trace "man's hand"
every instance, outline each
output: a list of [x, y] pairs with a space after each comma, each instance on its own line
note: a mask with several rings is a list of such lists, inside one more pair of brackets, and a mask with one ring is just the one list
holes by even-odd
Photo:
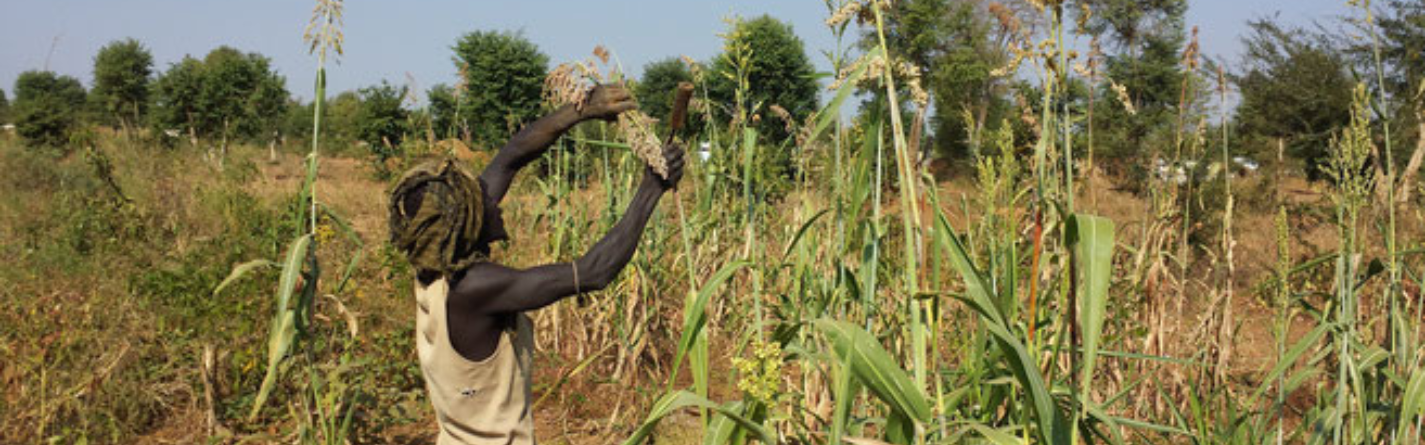
[[637, 105], [627, 90], [622, 86], [611, 84], [597, 85], [589, 96], [580, 114], [581, 119], [599, 119], [607, 121], [615, 120], [620, 113], [636, 109]]
[[646, 176], [651, 180], [655, 181], [666, 191], [675, 188], [682, 178], [684, 169], [684, 151], [680, 145], [674, 143], [663, 146], [663, 154], [667, 168], [668, 176], [666, 179], [661, 178], [653, 171], [651, 167], [646, 169]]

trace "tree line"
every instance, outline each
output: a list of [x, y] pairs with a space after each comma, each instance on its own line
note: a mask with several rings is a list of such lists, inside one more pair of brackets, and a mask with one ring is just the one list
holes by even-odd
[[[200, 58], [188, 56], [159, 72], [149, 49], [135, 39], [122, 39], [103, 46], [93, 59], [93, 89], [87, 90], [76, 77], [38, 70], [24, 72], [15, 80], [13, 107], [0, 89], [0, 120], [14, 123], [20, 136], [34, 146], [61, 147], [68, 143], [69, 133], [85, 124], [107, 125], [130, 133], [141, 130], [168, 138], [225, 145], [230, 141], [262, 141], [270, 138], [305, 137], [311, 127], [311, 105], [290, 96], [283, 76], [275, 71], [268, 57], [223, 45]], [[327, 115], [332, 140], [369, 145], [376, 154], [396, 149], [410, 136], [463, 139], [476, 146], [487, 147], [500, 142], [542, 111], [541, 93], [550, 58], [519, 32], [477, 31], [462, 36], [453, 46], [453, 61], [460, 74], [455, 84], [438, 84], [423, 93], [389, 81], [337, 94], [328, 100]], [[810, 59], [789, 25], [768, 16], [744, 23], [763, 57], [757, 58], [756, 100], [776, 103], [802, 117], [817, 106], [817, 88]], [[648, 108], [656, 114], [666, 113], [667, 94], [678, 81], [693, 80], [688, 66], [673, 57], [645, 67], [646, 82], [635, 82]], [[714, 80], [713, 97], [731, 97], [732, 87], [722, 80]]]
[[[1092, 40], [1073, 68], [1084, 75], [1067, 78], [1068, 103], [1058, 103], [1089, 128], [1074, 145], [1103, 158], [1135, 161], [1104, 163], [1110, 169], [1136, 166], [1181, 142], [1186, 115], [1205, 116], [1218, 80], [1229, 83], [1238, 96], [1227, 128], [1236, 136], [1233, 151], [1262, 159], [1282, 157], [1314, 176], [1334, 133], [1348, 121], [1352, 85], [1374, 71], [1372, 44], [1347, 37], [1358, 23], [1328, 22], [1293, 28], [1272, 17], [1252, 19], [1240, 59], [1187, 63], [1198, 50], [1194, 30], [1185, 22], [1188, 0], [1081, 0], [1066, 4], [1076, 34]], [[310, 132], [310, 106], [292, 98], [267, 57], [222, 46], [201, 58], [187, 57], [157, 73], [151, 53], [138, 41], [127, 39], [106, 44], [94, 58], [94, 87], [88, 92], [75, 78], [37, 70], [24, 73], [15, 81], [12, 102], [0, 90], [0, 120], [14, 123], [21, 137], [37, 146], [64, 146], [71, 130], [82, 123], [96, 123], [130, 131], [174, 134], [197, 146], [201, 140], [225, 149], [229, 141], [300, 139]], [[979, 134], [1009, 124], [1019, 140], [1033, 140], [1032, 114], [1046, 103], [1038, 86], [1014, 72], [999, 72], [1015, 58], [1014, 40], [1045, 24], [1027, 5], [971, 0], [905, 0], [891, 4], [885, 33], [891, 56], [918, 75], [930, 101], [916, 105], [902, 93], [902, 109], [923, 113], [926, 136], [919, 141], [924, 151], [946, 159], [970, 159], [979, 152]], [[329, 100], [330, 141], [363, 145], [380, 160], [398, 155], [404, 140], [460, 139], [477, 148], [497, 145], [542, 110], [541, 89], [551, 61], [533, 42], [515, 32], [478, 31], [465, 34], [452, 45], [452, 60], [460, 74], [454, 84], [439, 84], [425, 91], [386, 82], [338, 94]], [[760, 131], [774, 141], [790, 137], [785, 121], [802, 122], [819, 107], [818, 78], [804, 45], [790, 25], [770, 16], [732, 22], [724, 47], [746, 49], [746, 104], [753, 104]], [[1421, 76], [1425, 74], [1425, 8], [1419, 0], [1392, 0], [1377, 7], [1388, 90], [1389, 108], [1377, 111], [1397, 128], [1395, 148], [1409, 151], [1423, 117]], [[737, 87], [733, 80], [733, 58], [720, 55], [699, 64], [671, 57], [644, 65], [642, 78], [632, 83], [645, 111], [654, 116], [666, 114], [673, 85], [701, 76], [699, 98], [707, 98], [708, 117], [730, 120]], [[862, 89], [862, 110], [884, 110], [882, 89]], [[852, 36], [852, 45], [869, 49], [877, 35]], [[1222, 125], [1205, 119], [1197, 131]]]

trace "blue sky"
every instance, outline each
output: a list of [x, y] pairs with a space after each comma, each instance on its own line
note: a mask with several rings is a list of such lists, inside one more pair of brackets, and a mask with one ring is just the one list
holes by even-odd
[[[346, 8], [346, 54], [339, 65], [329, 70], [330, 88], [339, 91], [372, 84], [384, 79], [405, 84], [408, 72], [423, 90], [437, 83], [453, 83], [456, 73], [449, 48], [462, 34], [474, 30], [497, 29], [520, 30], [557, 62], [586, 57], [596, 43], [612, 48], [626, 69], [635, 75], [650, 60], [685, 54], [704, 61], [719, 51], [723, 18], [735, 14], [754, 16], [766, 13], [791, 22], [820, 68], [827, 66], [819, 52], [836, 44], [822, 23], [827, 11], [821, 0], [740, 0], [718, 1], [672, 0], [529, 0], [514, 2], [435, 0], [407, 1], [348, 0]], [[153, 51], [160, 71], [189, 54], [200, 57], [221, 44], [268, 55], [295, 94], [308, 98], [315, 61], [300, 40], [312, 2], [295, 0], [0, 0], [0, 87], [12, 96], [13, 81], [20, 72], [46, 67], [90, 84], [93, 54], [110, 40], [133, 36]], [[1278, 14], [1288, 23], [1303, 24], [1347, 13], [1345, 0], [1190, 0], [1189, 25], [1201, 26], [1203, 51], [1208, 55], [1236, 60], [1246, 20]]]

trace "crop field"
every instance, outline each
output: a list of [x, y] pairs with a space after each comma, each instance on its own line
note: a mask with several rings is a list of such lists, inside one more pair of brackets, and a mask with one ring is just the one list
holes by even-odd
[[[657, 207], [632, 260], [610, 286], [532, 312], [536, 344], [532, 410], [540, 444], [1419, 444], [1425, 437], [1425, 185], [1417, 174], [1425, 154], [1425, 5], [1418, 1], [1341, 3], [1328, 13], [1345, 34], [1253, 21], [1242, 62], [1208, 58], [1183, 14], [1190, 2], [1079, 1], [825, 0], [825, 27], [796, 32], [833, 34], [825, 72], [815, 73], [794, 34], [798, 56], [762, 40], [792, 30], [774, 18], [728, 17], [714, 59], [671, 58], [632, 77], [603, 45], [578, 60], [510, 59], [534, 46], [513, 33], [473, 32], [453, 46], [462, 78], [426, 91], [389, 82], [348, 93], [328, 92], [327, 79], [346, 75], [343, 13], [361, 4], [317, 0], [302, 44], [317, 68], [310, 93], [289, 94], [263, 57], [226, 47], [142, 75], [140, 100], [103, 75], [107, 57], [144, 51], [136, 41], [114, 43], [95, 57], [95, 87], [44, 70], [22, 73], [8, 102], [0, 99], [0, 187], [0, 443], [435, 443], [437, 426], [415, 350], [415, 271], [390, 241], [388, 197], [401, 172], [424, 158], [448, 155], [478, 172], [522, 123], [563, 106], [581, 106], [597, 84], [625, 84], [640, 103], [640, 110], [574, 127], [517, 178], [501, 208], [510, 239], [494, 244], [491, 260], [517, 269], [573, 260], [614, 227], [663, 141], [675, 141], [689, 153], [685, 176]], [[529, 90], [528, 111], [483, 112], [521, 89]], [[677, 88], [693, 92], [684, 129], [670, 106]], [[536, 71], [480, 74], [486, 65], [520, 69], [526, 61]], [[797, 60], [808, 68], [783, 76], [776, 70]], [[1147, 18], [1139, 29], [1122, 23], [1135, 13]]]

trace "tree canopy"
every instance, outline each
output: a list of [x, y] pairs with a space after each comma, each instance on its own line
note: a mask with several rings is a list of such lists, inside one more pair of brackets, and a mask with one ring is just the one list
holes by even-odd
[[3, 89], [0, 89], [0, 124], [7, 123], [9, 117], [8, 113], [9, 109], [9, 104], [5, 93]]
[[[812, 64], [805, 51], [803, 42], [794, 32], [791, 25], [767, 15], [734, 23], [731, 31], [724, 36], [724, 48], [736, 48], [740, 46], [748, 49], [746, 106], [760, 106], [763, 117], [758, 130], [778, 141], [788, 136], [783, 122], [765, 112], [775, 105], [784, 109], [798, 122], [816, 110], [818, 89]], [[725, 52], [712, 63], [713, 76], [709, 77], [708, 94], [714, 102], [725, 105], [727, 110], [734, 109], [737, 85], [732, 78], [737, 69], [734, 63], [734, 54]]]
[[[408, 111], [402, 107], [402, 102], [407, 93], [407, 88], [394, 86], [384, 80], [381, 84], [363, 88], [358, 91], [360, 106], [357, 115], [358, 138], [373, 147], [382, 147], [389, 149], [399, 146], [408, 131]], [[377, 151], [378, 157], [385, 158], [389, 153]]]
[[14, 119], [18, 134], [33, 146], [61, 147], [68, 142], [68, 136], [78, 122], [78, 113], [85, 104], [86, 93], [80, 82], [73, 77], [60, 75], [49, 71], [26, 71], [18, 76], [15, 83]]
[[[992, 30], [988, 11], [971, 2], [944, 0], [908, 0], [894, 3], [887, 12], [885, 35], [888, 50], [893, 58], [907, 62], [918, 70], [923, 86], [932, 97], [934, 114], [929, 117], [928, 126], [935, 131], [934, 148], [943, 156], [956, 157], [969, 154], [971, 142], [964, 113], [969, 112], [979, 125], [1001, 122], [1008, 114], [1008, 103], [1005, 99], [1005, 82], [992, 76], [992, 71], [1008, 62], [1004, 50], [991, 41]], [[861, 47], [879, 46], [879, 36], [868, 30], [861, 38]], [[900, 95], [907, 100], [901, 109], [910, 109], [908, 92]], [[879, 98], [884, 92], [877, 90], [872, 95]]]
[[154, 122], [166, 129], [173, 128], [188, 130], [198, 137], [257, 137], [267, 129], [277, 128], [287, 106], [289, 95], [285, 88], [285, 80], [271, 68], [269, 59], [257, 53], [245, 53], [226, 46], [212, 50], [202, 61], [187, 56], [158, 78], [154, 85]]
[[462, 74], [466, 89], [458, 111], [459, 119], [468, 128], [473, 143], [493, 148], [503, 143], [526, 122], [536, 117], [540, 110], [543, 85], [549, 59], [535, 44], [517, 32], [477, 31], [466, 34], [458, 40], [454, 47], [454, 62]]
[[[1252, 33], [1243, 39], [1245, 50], [1238, 72], [1232, 76], [1241, 93], [1242, 99], [1236, 114], [1241, 134], [1280, 141], [1286, 144], [1289, 154], [1304, 161], [1307, 166], [1320, 165], [1325, 158], [1332, 134], [1348, 122], [1355, 82], [1348, 71], [1349, 65], [1343, 54], [1331, 47], [1325, 39], [1300, 30], [1283, 28], [1270, 20], [1258, 20], [1251, 23]], [[1307, 171], [1315, 176], [1319, 173], [1313, 166]]]
[[447, 84], [438, 84], [427, 91], [428, 110], [430, 115], [432, 128], [437, 138], [443, 139], [457, 137], [462, 133], [458, 120], [457, 113], [458, 100], [457, 96], [458, 92]]
[[141, 121], [146, 113], [149, 101], [149, 90], [153, 69], [153, 56], [141, 43], [133, 39], [126, 39], [112, 42], [100, 49], [94, 59], [94, 87], [91, 93], [105, 113], [114, 117], [125, 128], [129, 128]]
[[[639, 102], [640, 109], [649, 115], [664, 120], [670, 114], [674, 93], [678, 84], [682, 82], [690, 82], [694, 79], [690, 70], [679, 58], [670, 57], [660, 60], [651, 62], [644, 66], [642, 77], [637, 84], [634, 92]], [[689, 123], [688, 127], [692, 130], [699, 129], [698, 125]], [[667, 126], [660, 119], [659, 126]], [[690, 114], [689, 118], [694, 118], [696, 114]]]

